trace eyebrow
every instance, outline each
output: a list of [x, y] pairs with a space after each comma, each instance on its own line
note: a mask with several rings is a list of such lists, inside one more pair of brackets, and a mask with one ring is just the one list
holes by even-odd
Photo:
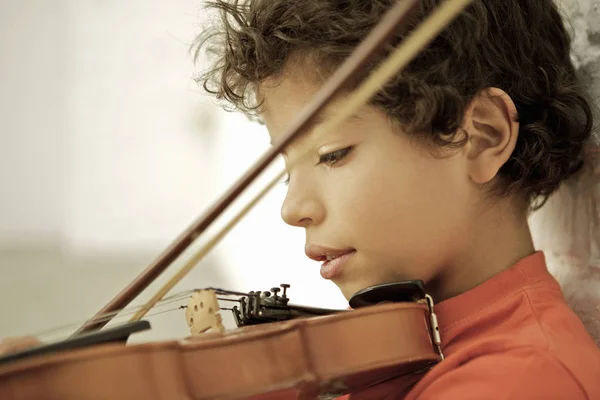
[[[314, 128], [322, 123], [333, 115], [335, 113], [327, 112], [316, 115], [303, 131], [296, 138], [296, 140], [300, 139], [300, 138], [311, 134], [314, 132]], [[346, 121], [352, 121], [362, 119], [357, 115], [355, 114], [349, 117], [348, 117]], [[287, 156], [286, 150], [282, 150], [281, 153], [286, 156]], [[275, 145], [271, 139], [270, 144]]]

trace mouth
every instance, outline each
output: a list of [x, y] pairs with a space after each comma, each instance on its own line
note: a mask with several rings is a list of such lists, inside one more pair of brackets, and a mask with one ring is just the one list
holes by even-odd
[[312, 245], [310, 245], [305, 248], [306, 255], [313, 260], [323, 262], [320, 271], [321, 276], [325, 279], [332, 279], [341, 275], [345, 265], [348, 261], [356, 252], [356, 250], [352, 248], [339, 249], [335, 249]]

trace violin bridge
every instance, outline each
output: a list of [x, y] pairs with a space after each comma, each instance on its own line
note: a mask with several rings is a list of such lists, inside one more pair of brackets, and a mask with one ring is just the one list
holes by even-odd
[[224, 332], [225, 329], [222, 323], [222, 317], [220, 313], [220, 307], [214, 290], [208, 289], [201, 289], [193, 292], [188, 303], [185, 313], [186, 320], [189, 327], [191, 335], [197, 335], [210, 332]]

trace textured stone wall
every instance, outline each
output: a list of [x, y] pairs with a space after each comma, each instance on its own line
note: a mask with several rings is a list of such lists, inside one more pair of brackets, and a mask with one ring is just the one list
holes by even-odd
[[[599, 133], [597, 129], [589, 148], [587, 166], [581, 174], [564, 185], [549, 201], [542, 209], [531, 217], [530, 222], [535, 243], [537, 248], [545, 251], [550, 270], [560, 283], [570, 305], [580, 317], [590, 333], [600, 346], [600, 160]], [[570, 22], [573, 40], [573, 52], [572, 57], [596, 109], [596, 124], [600, 129], [600, 48], [600, 0], [556, 0]]]
[[589, 85], [590, 93], [595, 100], [597, 106], [600, 105], [600, 0], [557, 0], [557, 4], [561, 7], [571, 24], [573, 36], [573, 58], [580, 72], [585, 83]]

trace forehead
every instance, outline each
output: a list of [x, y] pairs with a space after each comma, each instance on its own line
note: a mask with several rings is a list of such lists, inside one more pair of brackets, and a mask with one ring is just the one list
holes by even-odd
[[[279, 78], [265, 81], [259, 88], [259, 98], [262, 103], [261, 116], [269, 132], [272, 143], [280, 135], [284, 133], [289, 126], [312, 100], [322, 85], [314, 79], [305, 78], [301, 72], [297, 74], [288, 74]], [[342, 93], [330, 101], [328, 105], [317, 113], [311, 123], [301, 135], [304, 136], [331, 116], [339, 112], [347, 98], [347, 93]], [[347, 122], [359, 120], [359, 114], [348, 118]]]
[[267, 127], [271, 136], [273, 137], [281, 134], [288, 125], [310, 102], [320, 87], [317, 83], [295, 74], [287, 74], [281, 77], [268, 79], [259, 86], [258, 97], [262, 103], [261, 112], [261, 116]]

